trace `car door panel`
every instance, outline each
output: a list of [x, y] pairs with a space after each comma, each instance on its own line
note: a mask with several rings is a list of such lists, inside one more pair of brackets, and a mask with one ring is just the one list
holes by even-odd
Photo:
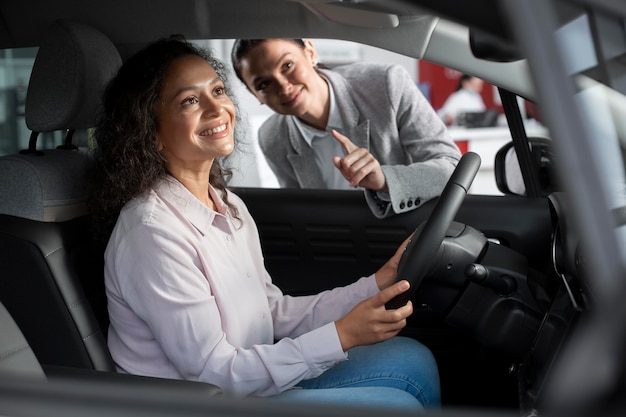
[[[237, 188], [233, 189], [246, 203], [258, 226], [267, 269], [275, 282], [285, 293], [293, 295], [311, 294], [338, 286], [345, 285], [374, 272], [389, 259], [404, 239], [422, 222], [427, 219], [437, 200], [431, 200], [413, 211], [383, 219], [375, 218], [366, 204], [362, 193], [357, 191]], [[418, 340], [430, 348], [439, 363], [443, 400], [449, 404], [497, 405], [503, 407], [515, 407], [517, 403], [517, 380], [509, 371], [512, 361], [496, 352], [487, 350], [469, 334], [448, 324], [443, 316], [422, 305], [414, 305], [414, 311], [401, 334]], [[549, 271], [551, 222], [547, 199], [532, 199], [515, 196], [489, 196], [467, 195], [455, 221], [465, 223], [481, 231], [490, 239], [509, 246], [527, 257], [530, 267]]]
[[[352, 282], [360, 277], [373, 273], [393, 254], [400, 244], [430, 214], [437, 200], [431, 200], [416, 210], [384, 219], [377, 219], [370, 211], [361, 192], [356, 191], [235, 188], [235, 192], [245, 201], [258, 226], [267, 268], [276, 284], [286, 293], [294, 295], [310, 294]], [[551, 222], [547, 199], [530, 199], [521, 197], [468, 195], [455, 219], [482, 231], [487, 238], [508, 246], [526, 256], [531, 267], [545, 271], [550, 265], [550, 244]]]

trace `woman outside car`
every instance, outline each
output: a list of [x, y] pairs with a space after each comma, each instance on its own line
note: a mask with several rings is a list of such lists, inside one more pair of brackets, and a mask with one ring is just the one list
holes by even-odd
[[360, 187], [365, 190], [365, 198], [375, 216], [382, 218], [414, 209], [440, 194], [460, 157], [460, 151], [449, 136], [444, 125], [403, 67], [385, 64], [357, 63], [326, 69], [318, 65], [317, 54], [310, 40], [294, 39], [239, 39], [233, 46], [231, 57], [236, 74], [256, 98], [275, 112], [261, 127], [258, 133], [260, 147], [282, 187], [345, 189]]

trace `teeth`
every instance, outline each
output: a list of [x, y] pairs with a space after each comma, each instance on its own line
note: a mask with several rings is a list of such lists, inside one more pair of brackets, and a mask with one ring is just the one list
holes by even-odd
[[213, 129], [209, 129], [205, 131], [204, 131], [199, 135], [204, 136], [215, 134], [223, 131], [226, 130], [226, 124], [222, 125], [221, 125]]

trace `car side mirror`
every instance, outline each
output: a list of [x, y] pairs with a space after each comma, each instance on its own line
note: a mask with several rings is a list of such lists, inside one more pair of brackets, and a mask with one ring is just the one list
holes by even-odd
[[[526, 194], [526, 190], [516, 152], [512, 142], [508, 142], [497, 151], [495, 158], [494, 165], [494, 169], [496, 184], [499, 191], [505, 194], [522, 196]], [[554, 162], [551, 147], [551, 141], [545, 138], [531, 137], [528, 140], [531, 151], [532, 160], [538, 170], [538, 174], [542, 195], [546, 196], [557, 190], [554, 172], [552, 166]]]

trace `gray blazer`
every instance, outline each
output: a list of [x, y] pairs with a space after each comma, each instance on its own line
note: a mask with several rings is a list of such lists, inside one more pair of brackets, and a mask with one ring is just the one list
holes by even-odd
[[[411, 210], [440, 194], [460, 157], [460, 151], [448, 134], [446, 127], [403, 67], [395, 65], [364, 63], [356, 63], [327, 70], [319, 69], [320, 73], [329, 80], [335, 92], [338, 108], [347, 131], [343, 132], [355, 145], [368, 149], [381, 165], [388, 185], [391, 204], [380, 200], [374, 191], [364, 190], [367, 203], [376, 217], [382, 218]], [[258, 134], [260, 145], [269, 165], [276, 175], [281, 186], [288, 188], [325, 188], [312, 150], [307, 144], [296, 126], [292, 116], [274, 114], [260, 126]]]

